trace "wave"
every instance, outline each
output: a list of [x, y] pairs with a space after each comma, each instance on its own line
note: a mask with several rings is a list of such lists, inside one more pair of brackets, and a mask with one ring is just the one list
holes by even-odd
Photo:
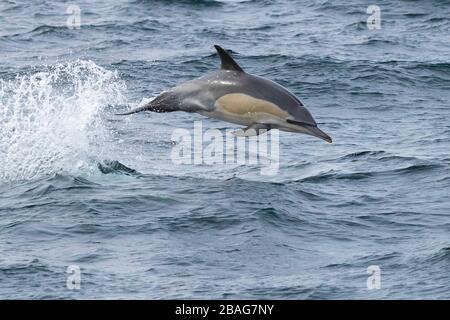
[[[166, 28], [167, 26], [155, 20], [145, 19], [130, 23], [123, 24], [113, 23], [83, 24], [82, 29], [86, 32], [105, 32], [112, 29], [117, 28], [123, 32], [127, 31], [132, 32], [142, 31], [140, 32], [159, 32], [162, 28]], [[56, 36], [60, 35], [61, 37], [72, 36], [73, 31], [65, 25], [48, 25], [44, 24], [36, 27], [28, 31], [6, 35], [0, 36], [0, 39], [19, 39], [32, 40], [36, 37], [47, 37], [52, 35]], [[125, 42], [125, 40], [120, 40]]]
[[52, 271], [50, 267], [42, 262], [38, 259], [34, 259], [28, 262], [22, 262], [7, 264], [0, 264], [0, 274], [1, 274], [7, 277], [17, 274], [26, 274], [42, 272], [51, 273]]
[[66, 27], [68, 26], [56, 26], [46, 25], [42, 25], [40, 26], [39, 26], [30, 31], [29, 34], [32, 34], [33, 36], [40, 35], [45, 35], [45, 34], [57, 32], [71, 30]]
[[[448, 76], [448, 75], [450, 71], [450, 63], [446, 62], [418, 62], [416, 63], [415, 63], [405, 67], [407, 69], [417, 70], [428, 71], [434, 71], [441, 72]], [[448, 81], [449, 79], [450, 78], [445, 79]]]
[[347, 159], [354, 159], [363, 157], [368, 156], [373, 156], [378, 155], [385, 154], [385, 151], [371, 151], [365, 150], [367, 151], [363, 151], [351, 153], [341, 157], [340, 159], [344, 160]]
[[418, 18], [425, 17], [429, 15], [429, 13], [423, 12], [413, 12], [409, 13], [405, 13], [401, 15], [404, 17], [409, 18]]
[[133, 2], [136, 4], [145, 4], [147, 3], [153, 5], [156, 3], [160, 3], [164, 5], [186, 5], [200, 7], [211, 7], [222, 6], [225, 2], [226, 1], [210, 0], [154, 0], [150, 1], [142, 0], [137, 0]]
[[384, 161], [384, 162], [393, 161], [422, 161], [419, 158], [410, 156], [403, 156], [399, 155], [391, 154], [385, 151], [380, 150], [378, 151], [371, 151], [365, 150], [367, 151], [362, 151], [358, 152], [350, 153], [340, 157], [336, 160], [343, 160], [355, 162], [355, 161], [364, 160]]
[[118, 174], [122, 174], [136, 176], [141, 174], [137, 171], [124, 165], [118, 161], [114, 161], [106, 160], [97, 164], [100, 171], [104, 174], [109, 174], [113, 173]]
[[125, 104], [126, 99], [123, 93], [126, 88], [124, 83], [119, 78], [117, 73], [105, 69], [90, 61], [78, 60], [73, 62], [63, 63], [47, 67], [42, 71], [32, 74], [18, 75], [12, 80], [0, 80], [0, 181], [30, 180], [41, 176], [65, 171], [74, 175], [97, 170], [97, 163], [104, 159], [111, 158], [107, 145], [110, 138], [110, 131], [106, 122], [101, 116], [104, 109], [107, 105]]
[[435, 253], [429, 257], [428, 257], [427, 261], [432, 263], [435, 262], [443, 262], [447, 263], [450, 262], [450, 247], [445, 247], [441, 249], [436, 253]]
[[376, 176], [389, 174], [393, 175], [398, 174], [410, 174], [434, 170], [443, 166], [439, 164], [415, 164], [403, 168], [399, 168], [387, 170], [377, 171], [357, 172], [353, 172], [347, 173], [337, 172], [333, 170], [325, 172], [312, 176], [303, 178], [296, 181], [307, 182], [319, 182], [336, 179], [336, 180], [340, 180], [344, 179], [349, 180], [356, 180], [365, 179]]

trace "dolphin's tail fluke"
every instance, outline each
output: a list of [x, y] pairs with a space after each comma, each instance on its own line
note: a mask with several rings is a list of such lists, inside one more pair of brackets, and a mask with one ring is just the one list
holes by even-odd
[[168, 92], [164, 92], [158, 96], [154, 99], [143, 106], [137, 108], [124, 113], [120, 113], [116, 114], [121, 116], [133, 114], [145, 111], [148, 111], [160, 113], [179, 111], [178, 106], [178, 101], [173, 93]]

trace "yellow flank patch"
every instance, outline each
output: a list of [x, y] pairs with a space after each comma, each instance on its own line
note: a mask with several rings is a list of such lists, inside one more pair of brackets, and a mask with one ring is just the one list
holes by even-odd
[[238, 93], [231, 93], [233, 94], [228, 94], [221, 97], [215, 103], [221, 108], [230, 113], [242, 115], [246, 114], [259, 113], [266, 113], [284, 119], [290, 115], [288, 113], [280, 108], [275, 104], [271, 102], [264, 100], [255, 98], [249, 95]]

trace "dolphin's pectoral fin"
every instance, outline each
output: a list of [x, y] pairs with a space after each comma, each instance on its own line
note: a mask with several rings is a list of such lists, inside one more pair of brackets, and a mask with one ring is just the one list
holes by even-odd
[[263, 124], [255, 123], [243, 129], [239, 129], [231, 133], [234, 135], [240, 137], [248, 137], [260, 135], [265, 133], [271, 129], [271, 126], [267, 124]]
[[192, 98], [188, 98], [183, 100], [182, 109], [181, 111], [190, 112], [195, 112], [199, 113], [204, 112], [211, 112], [215, 109], [213, 105], [211, 106], [205, 104], [200, 101], [202, 100]]

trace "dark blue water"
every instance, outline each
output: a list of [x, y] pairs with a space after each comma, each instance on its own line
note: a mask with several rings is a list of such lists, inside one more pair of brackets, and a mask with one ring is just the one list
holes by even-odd
[[[192, 1], [77, 1], [81, 13], [81, 29], [68, 29], [66, 8], [74, 2], [34, 1], [1, 1], [0, 6], [0, 298], [284, 298], [289, 299], [450, 298], [450, 19], [450, 2], [443, 0], [421, 1], [376, 1], [381, 10], [381, 29], [369, 30], [366, 24], [368, 1]], [[181, 127], [192, 131], [194, 121], [203, 120], [203, 127], [224, 129], [238, 126], [188, 113], [144, 113], [122, 118], [113, 115], [125, 105], [137, 106], [165, 89], [218, 68], [219, 63], [213, 43], [229, 49], [246, 71], [276, 80], [299, 96], [323, 129], [334, 138], [333, 145], [301, 134], [280, 133], [280, 169], [274, 176], [261, 175], [259, 165], [175, 165], [171, 159], [173, 130]], [[367, 289], [368, 266], [377, 266], [381, 271], [381, 289]], [[69, 265], [81, 268], [80, 290], [67, 288]]]

